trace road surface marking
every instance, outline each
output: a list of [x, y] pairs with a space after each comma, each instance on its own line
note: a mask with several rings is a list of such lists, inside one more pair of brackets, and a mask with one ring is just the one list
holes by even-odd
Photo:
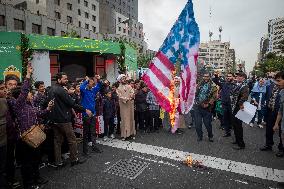
[[122, 141], [117, 139], [113, 139], [115, 140], [98, 141], [99, 144], [116, 148], [123, 149], [156, 156], [170, 159], [178, 161], [183, 161], [190, 154], [194, 160], [202, 161], [203, 165], [212, 168], [227, 171], [238, 174], [245, 175], [267, 180], [278, 182], [284, 182], [284, 170], [281, 170], [264, 167], [228, 160], [215, 157], [197, 154], [176, 150], [157, 146], [149, 145], [133, 142], [126, 141]]

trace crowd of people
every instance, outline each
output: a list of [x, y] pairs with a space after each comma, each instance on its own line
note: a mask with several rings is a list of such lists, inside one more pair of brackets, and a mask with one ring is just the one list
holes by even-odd
[[[4, 81], [0, 81], [0, 188], [21, 188], [21, 183], [15, 179], [16, 166], [20, 166], [23, 189], [42, 188], [48, 181], [40, 176], [39, 167], [44, 164], [58, 169], [66, 166], [66, 162], [62, 155], [68, 153], [71, 166], [75, 166], [84, 163], [90, 156], [90, 152], [103, 153], [96, 143], [96, 138], [100, 137], [104, 140], [110, 140], [118, 137], [122, 140], [135, 140], [136, 131], [145, 133], [158, 132], [162, 127], [174, 134], [184, 134], [183, 128], [195, 127], [198, 141], [204, 141], [202, 126], [206, 128], [209, 142], [214, 142], [212, 124], [213, 118], [220, 119], [220, 128], [224, 130], [224, 137], [231, 137], [233, 131], [235, 140], [233, 148], [237, 150], [245, 149], [245, 145], [242, 121], [235, 117], [236, 113], [244, 108], [244, 102], [249, 101], [257, 107], [257, 113], [249, 126], [254, 127], [256, 120], [258, 128], [266, 128], [265, 144], [260, 150], [265, 151], [272, 150], [274, 143], [273, 136], [276, 132], [280, 138], [278, 157], [283, 157], [284, 153], [282, 141], [284, 134], [280, 134], [284, 126], [283, 116], [284, 102], [284, 71], [280, 72], [267, 78], [256, 78], [248, 79], [246, 74], [242, 72], [236, 74], [228, 73], [224, 77], [216, 73], [212, 76], [208, 73], [204, 73], [202, 78], [198, 82], [195, 101], [193, 108], [189, 113], [184, 115], [180, 114], [177, 129], [172, 130], [169, 113], [162, 110], [153, 94], [142, 80], [131, 80], [124, 74], [119, 75], [116, 82], [111, 85], [108, 80], [104, 80], [98, 75], [80, 80], [73, 83], [69, 82], [67, 74], [62, 72], [56, 74], [56, 83], [50, 87], [46, 87], [43, 81], [32, 82], [33, 68], [28, 64], [26, 76], [22, 84], [17, 76], [11, 75], [6, 76]], [[43, 129], [47, 139], [36, 148], [29, 146], [22, 138], [22, 134], [28, 131], [35, 125], [44, 125]], [[178, 93], [180, 84], [180, 78], [175, 76], [175, 99], [179, 99]], [[74, 128], [79, 118], [82, 125], [82, 132], [76, 133]], [[82, 138], [82, 156], [79, 155], [78, 138]]]

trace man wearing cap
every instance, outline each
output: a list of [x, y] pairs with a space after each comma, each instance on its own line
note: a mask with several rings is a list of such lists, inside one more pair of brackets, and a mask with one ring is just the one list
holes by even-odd
[[121, 118], [121, 134], [122, 140], [124, 140], [129, 137], [132, 136], [134, 140], [136, 133], [134, 121], [134, 90], [131, 86], [127, 84], [126, 79], [126, 75], [122, 74], [116, 79], [120, 82], [118, 89], [117, 87], [117, 93], [119, 98], [119, 102]]
[[235, 88], [233, 90], [231, 98], [231, 104], [233, 112], [233, 115], [232, 122], [235, 138], [235, 142], [232, 143], [238, 145], [237, 147], [233, 147], [233, 149], [237, 150], [241, 150], [245, 148], [245, 144], [243, 138], [243, 132], [242, 121], [235, 117], [235, 116], [239, 110], [244, 110], [244, 105], [242, 104], [248, 100], [249, 92], [249, 88], [246, 82], [247, 77], [245, 73], [244, 72], [240, 72], [238, 73], [237, 74], [237, 84]]

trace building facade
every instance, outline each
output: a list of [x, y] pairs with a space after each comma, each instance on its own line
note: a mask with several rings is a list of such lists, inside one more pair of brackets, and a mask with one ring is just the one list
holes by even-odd
[[99, 12], [99, 6], [97, 1], [92, 1], [92, 3], [88, 3], [88, 1], [76, 0], [56, 0], [52, 1], [44, 0], [40, 1], [36, 0], [30, 0], [26, 1], [10, 1], [6, 4], [0, 4], [0, 31], [12, 31], [21, 32], [29, 34], [33, 33], [38, 34], [56, 36], [62, 36], [73, 31], [77, 32], [78, 37], [84, 38], [97, 39], [102, 39], [102, 36], [98, 34], [99, 28], [99, 18], [98, 20]]
[[221, 72], [226, 72], [233, 71], [235, 64], [235, 53], [234, 49], [230, 49], [230, 42], [223, 42], [219, 40], [213, 40], [208, 42], [202, 43], [200, 44], [199, 53], [199, 61], [203, 66], [217, 70]]
[[108, 7], [112, 9], [116, 12], [121, 14], [130, 19], [137, 20], [138, 20], [138, 0], [98, 0], [100, 4], [101, 5], [105, 5], [103, 6]]
[[48, 35], [63, 36], [67, 33], [75, 33], [77, 37], [95, 39], [109, 39], [125, 37], [127, 41], [135, 44], [138, 48], [140, 53], [145, 53], [148, 47], [144, 40], [143, 25], [142, 23], [138, 22], [138, 0], [0, 0], [0, 31], [12, 31], [21, 32], [29, 34], [33, 33], [37, 34]]
[[268, 35], [265, 35], [261, 38], [260, 43], [260, 50], [258, 54], [258, 62], [262, 62], [265, 58], [266, 55], [269, 51], [269, 39]]
[[282, 18], [277, 18], [269, 21], [268, 24], [268, 35], [269, 41], [268, 52], [270, 52], [274, 53], [278, 56], [284, 56], [284, 52], [281, 52], [281, 50], [279, 48], [280, 43], [283, 39], [284, 41], [284, 17]]
[[139, 50], [139, 53], [145, 54], [148, 47], [144, 39], [143, 24], [138, 21], [138, 0], [111, 0], [113, 1], [105, 0], [99, 0], [100, 4], [99, 3], [100, 9], [100, 31], [98, 31], [109, 39], [120, 38], [122, 37], [128, 41], [128, 42], [135, 43]]

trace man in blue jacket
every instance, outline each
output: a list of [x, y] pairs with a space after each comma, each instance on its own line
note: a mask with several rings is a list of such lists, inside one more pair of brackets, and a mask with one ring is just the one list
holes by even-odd
[[89, 116], [85, 113], [83, 113], [83, 154], [88, 157], [88, 142], [92, 142], [92, 148], [94, 152], [101, 153], [102, 151], [98, 148], [95, 146], [96, 142], [95, 121], [96, 110], [95, 109], [96, 105], [96, 101], [95, 101], [97, 93], [99, 92], [102, 86], [99, 75], [96, 75], [94, 78], [90, 77], [86, 77], [85, 81], [81, 84], [80, 88], [82, 100], [81, 98], [81, 104], [84, 108], [89, 110], [92, 112], [92, 116]]

